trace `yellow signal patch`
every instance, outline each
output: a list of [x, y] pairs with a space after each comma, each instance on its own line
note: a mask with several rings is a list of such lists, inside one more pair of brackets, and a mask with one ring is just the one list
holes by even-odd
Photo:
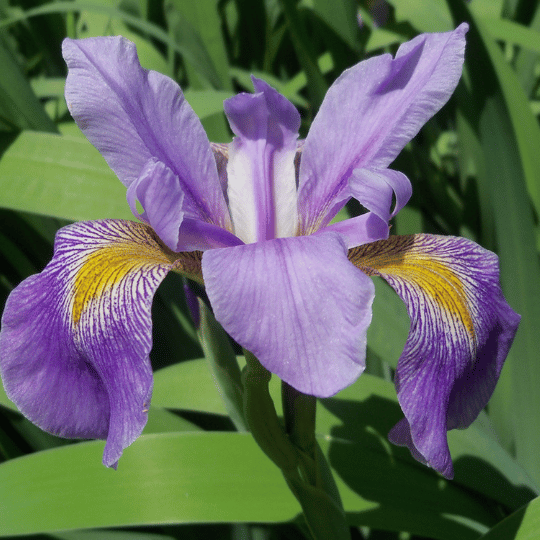
[[194, 279], [202, 280], [200, 265], [201, 254], [197, 252], [183, 253], [174, 253], [161, 242], [150, 227], [141, 223], [117, 220], [110, 220], [103, 226], [104, 231], [96, 240], [95, 248], [86, 253], [78, 262], [79, 266], [74, 277], [72, 309], [72, 319], [75, 325], [79, 322], [82, 314], [88, 305], [122, 283], [129, 274], [146, 274], [145, 279], [151, 279], [151, 274], [160, 270], [175, 270]]
[[349, 260], [368, 275], [388, 276], [397, 279], [410, 287], [414, 287], [419, 289], [447, 314], [458, 318], [471, 338], [475, 338], [475, 330], [467, 300], [467, 293], [463, 282], [458, 275], [444, 259], [444, 255], [438, 256], [425, 249], [425, 235], [394, 236], [349, 250]]

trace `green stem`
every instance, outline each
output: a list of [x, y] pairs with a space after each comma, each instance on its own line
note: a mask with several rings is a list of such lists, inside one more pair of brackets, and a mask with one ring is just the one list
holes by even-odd
[[280, 469], [290, 489], [301, 505], [308, 528], [314, 540], [350, 540], [349, 529], [336, 485], [324, 456], [315, 439], [315, 422], [316, 400], [313, 396], [305, 395], [283, 382], [282, 394], [285, 422], [285, 430], [277, 415], [269, 390], [270, 372], [263, 367], [252, 353], [245, 351], [246, 365], [242, 373], [242, 379], [244, 390], [244, 415], [254, 439], [265, 453]]
[[298, 454], [294, 446], [285, 433], [279, 421], [269, 390], [268, 384], [272, 374], [262, 366], [251, 352], [244, 350], [246, 365], [242, 374], [242, 379], [244, 390], [244, 416], [251, 432], [256, 441], [269, 458], [286, 474], [296, 474], [298, 463]]
[[248, 429], [243, 412], [243, 404], [241, 374], [236, 357], [226, 333], [215, 319], [211, 311], [202, 300], [198, 300], [200, 318], [197, 331], [201, 345], [213, 377], [220, 391], [226, 409], [231, 419], [238, 431], [247, 431]]
[[291, 441], [300, 451], [301, 473], [307, 483], [316, 487], [317, 483], [316, 472], [317, 468], [315, 463], [316, 455], [315, 423], [316, 417], [316, 397], [303, 394], [282, 380], [282, 400], [285, 424], [285, 430]]
[[315, 434], [316, 420], [316, 398], [302, 393], [282, 381], [282, 399], [286, 432], [292, 442], [298, 449], [300, 478], [284, 475], [291, 490], [301, 504], [308, 527], [315, 540], [329, 538], [345, 540], [350, 538], [348, 525], [339, 492], [327, 461], [316, 440]]

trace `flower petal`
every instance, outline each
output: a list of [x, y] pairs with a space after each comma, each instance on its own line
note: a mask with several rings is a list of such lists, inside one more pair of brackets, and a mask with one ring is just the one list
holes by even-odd
[[[364, 207], [373, 212], [384, 221], [387, 223], [393, 217], [403, 208], [410, 198], [412, 194], [412, 187], [408, 178], [401, 172], [390, 169], [384, 169], [374, 170], [373, 169], [355, 169], [352, 174], [349, 184], [349, 188], [353, 197], [359, 201]], [[395, 207], [391, 211], [391, 206], [395, 194]]]
[[353, 382], [362, 372], [364, 368], [367, 327], [371, 320], [371, 306], [374, 294], [373, 282], [347, 261], [344, 243], [338, 234], [328, 232], [309, 237], [291, 237], [224, 249], [209, 250], [203, 254], [202, 265], [206, 289], [217, 319], [235, 340], [255, 355], [266, 368], [301, 392], [321, 397], [331, 396]]
[[230, 229], [230, 221], [210, 144], [199, 120], [185, 99], [180, 88], [172, 79], [153, 71], [147, 71], [140, 66], [134, 44], [121, 37], [99, 37], [80, 40], [65, 39], [63, 43], [63, 54], [69, 69], [66, 85], [66, 99], [70, 112], [83, 132], [104, 157], [126, 187], [138, 178], [152, 157], [163, 163], [178, 177], [185, 197], [184, 210], [189, 217], [200, 219]]
[[115, 466], [123, 450], [139, 436], [146, 422], [152, 387], [152, 375], [149, 356], [152, 340], [150, 309], [155, 290], [169, 270], [179, 268], [196, 276], [200, 271], [196, 256], [189, 255], [183, 260], [175, 260], [175, 256], [159, 243], [149, 227], [135, 222], [109, 220], [74, 224], [60, 230], [57, 235], [54, 258], [41, 273], [27, 278], [9, 296], [3, 316], [0, 337], [0, 368], [7, 395], [30, 420], [46, 431], [65, 437], [99, 438], [107, 440], [103, 461], [108, 466]]
[[[181, 252], [208, 249], [242, 244], [241, 240], [225, 229], [199, 219], [184, 218], [183, 204], [184, 194], [179, 187], [178, 177], [164, 164], [152, 158], [148, 162], [139, 178], [130, 185], [127, 191], [128, 202], [134, 215], [149, 224], [162, 241], [174, 252]], [[137, 211], [137, 201], [144, 210], [142, 214]]]
[[[173, 251], [177, 251], [178, 239], [180, 227], [184, 217], [184, 213], [182, 209], [184, 198], [184, 194], [181, 189], [178, 177], [163, 163], [152, 157], [143, 169], [139, 178], [130, 184], [127, 191], [127, 200], [134, 215], [149, 224], [162, 241]], [[136, 205], [138, 201], [145, 212], [139, 215]]]
[[452, 477], [453, 469], [446, 438], [446, 430], [467, 427], [477, 416], [491, 396], [521, 318], [506, 304], [499, 283], [498, 261], [496, 255], [463, 238], [419, 234], [411, 236], [397, 236], [353, 249], [349, 253], [350, 260], [368, 274], [382, 276], [396, 291], [406, 303], [411, 323], [410, 333], [397, 367], [396, 384], [399, 399], [405, 418], [390, 432], [390, 441], [409, 446], [414, 454], [447, 477]]
[[316, 234], [321, 234], [330, 231], [340, 234], [347, 249], [378, 240], [388, 238], [389, 233], [389, 229], [387, 221], [382, 220], [374, 212], [368, 212], [359, 216], [334, 223], [326, 227]]
[[467, 25], [463, 24], [454, 31], [440, 34], [423, 34], [401, 46], [394, 59], [388, 54], [366, 60], [344, 72], [329, 89], [306, 139], [300, 167], [298, 202], [302, 218], [301, 234], [309, 234], [330, 221], [335, 211], [333, 201], [344, 190], [353, 170], [359, 168], [384, 169], [390, 164], [408, 141], [412, 139], [426, 121], [430, 118], [446, 103], [456, 86], [462, 70]]
[[247, 243], [295, 235], [297, 221], [295, 168], [294, 163], [300, 116], [292, 104], [264, 81], [253, 78], [256, 94], [239, 94], [225, 101], [224, 107], [232, 129], [236, 137], [229, 147], [229, 159], [227, 167], [228, 185], [228, 198], [235, 234]]

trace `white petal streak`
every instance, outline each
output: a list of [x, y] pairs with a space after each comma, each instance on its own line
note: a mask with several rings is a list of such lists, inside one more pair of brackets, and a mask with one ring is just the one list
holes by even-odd
[[273, 160], [274, 180], [274, 195], [276, 218], [276, 238], [295, 236], [297, 227], [297, 196], [294, 161], [296, 150], [292, 149], [287, 151], [275, 152]]
[[258, 214], [257, 210], [253, 167], [254, 161], [245, 149], [241, 139], [236, 137], [229, 146], [229, 160], [227, 166], [229, 207], [234, 229], [234, 234], [245, 243], [254, 243], [257, 239], [257, 222]]

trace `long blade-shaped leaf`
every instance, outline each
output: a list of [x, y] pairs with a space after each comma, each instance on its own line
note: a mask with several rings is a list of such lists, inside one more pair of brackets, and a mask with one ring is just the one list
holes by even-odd
[[[489, 190], [500, 260], [503, 289], [509, 302], [523, 317], [511, 354], [502, 375], [503, 388], [511, 387], [511, 402], [502, 402], [496, 394], [491, 406], [496, 423], [512, 423], [503, 427], [503, 431], [513, 430], [516, 456], [538, 483], [540, 479], [540, 464], [537, 451], [540, 446], [540, 421], [537, 414], [540, 409], [540, 364], [538, 360], [540, 344], [537, 326], [540, 316], [540, 270], [536, 252], [533, 217], [526, 187], [538, 183], [538, 164], [540, 141], [535, 130], [523, 118], [524, 112], [516, 113], [515, 93], [509, 93], [510, 83], [505, 75], [504, 60], [497, 46], [481, 24], [477, 22], [463, 2], [448, 2], [457, 20], [468, 19], [471, 25], [468, 35], [467, 70], [470, 79], [475, 108], [478, 116], [468, 120], [476, 127], [485, 156], [485, 169], [486, 177], [482, 183]], [[465, 116], [471, 110], [468, 103], [463, 109]], [[497, 409], [503, 410], [504, 414], [496, 415]]]
[[[101, 442], [83, 443], [38, 453], [0, 464], [0, 505], [2, 513], [0, 536], [72, 529], [166, 523], [207, 522], [279, 522], [296, 518], [300, 509], [276, 467], [267, 459], [249, 434], [190, 432], [142, 436], [133, 446], [125, 451], [117, 471], [104, 468], [100, 459], [103, 446]], [[355, 444], [320, 439], [320, 444], [339, 474], [338, 484], [350, 523], [367, 525], [390, 530], [404, 530], [442, 540], [459, 538], [472, 540], [494, 523], [494, 518], [471, 496], [449, 485], [442, 491], [437, 478], [415, 464], [404, 469], [396, 467], [385, 453]], [[466, 516], [470, 521], [466, 526], [450, 514]]]
[[43, 133], [27, 131], [22, 133], [3, 155], [0, 161], [0, 206], [16, 210], [20, 210], [72, 220], [80, 220], [106, 218], [118, 218], [133, 219], [125, 198], [125, 189], [94, 147], [86, 139], [65, 137]]

